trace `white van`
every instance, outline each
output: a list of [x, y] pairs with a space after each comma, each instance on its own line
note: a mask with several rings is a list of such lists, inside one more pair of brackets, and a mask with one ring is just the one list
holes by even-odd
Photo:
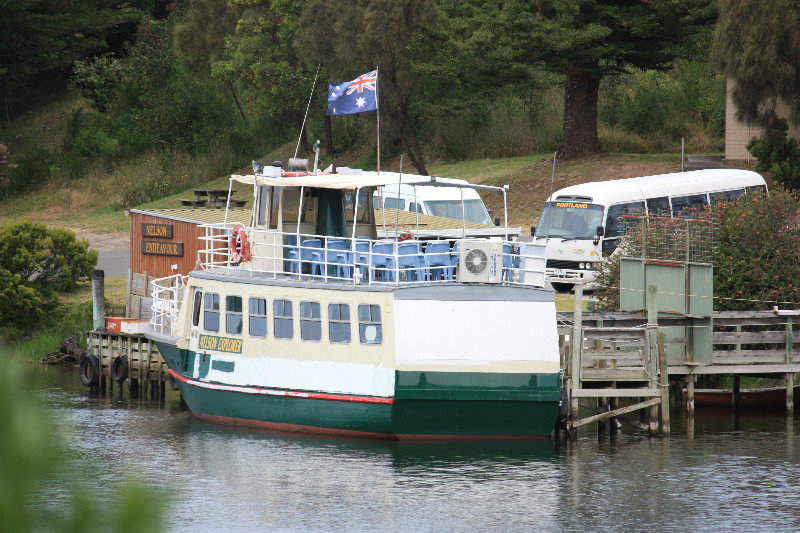
[[[425, 186], [416, 186], [401, 184], [384, 185], [378, 188], [373, 195], [373, 206], [376, 210], [381, 208], [381, 201], [385, 208], [396, 209], [458, 220], [462, 220], [462, 198], [463, 202], [464, 217], [466, 221], [494, 226], [494, 224], [480, 196], [476, 190], [468, 188]], [[464, 180], [445, 178], [435, 178], [439, 182], [461, 184], [468, 184]]]
[[678, 217], [681, 211], [690, 207], [731, 200], [755, 191], [767, 192], [767, 186], [762, 176], [752, 171], [724, 169], [703, 170], [579, 184], [556, 191], [548, 200], [537, 222], [534, 241], [540, 243], [547, 242], [547, 278], [556, 290], [568, 290], [575, 281], [583, 281], [591, 286], [603, 257], [612, 253], [616, 248], [618, 239], [626, 230], [623, 215], [646, 214]]

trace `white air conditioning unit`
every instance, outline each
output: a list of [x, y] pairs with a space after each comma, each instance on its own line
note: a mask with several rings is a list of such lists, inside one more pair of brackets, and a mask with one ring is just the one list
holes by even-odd
[[502, 242], [475, 239], [459, 241], [458, 281], [468, 283], [500, 283], [502, 276]]

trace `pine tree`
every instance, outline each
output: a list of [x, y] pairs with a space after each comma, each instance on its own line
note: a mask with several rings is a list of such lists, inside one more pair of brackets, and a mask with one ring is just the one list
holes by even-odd
[[737, 117], [747, 123], [773, 127], [777, 124], [776, 107], [779, 98], [788, 103], [793, 112], [792, 121], [800, 124], [800, 32], [800, 5], [794, 0], [721, 0], [719, 21], [716, 29], [713, 47], [713, 57], [721, 69], [736, 82], [732, 97], [738, 108]]
[[714, 0], [540, 0], [533, 2], [512, 0], [506, 3], [503, 23], [520, 39], [519, 61], [540, 62], [549, 70], [566, 75], [564, 110], [564, 137], [559, 151], [561, 158], [575, 158], [594, 154], [601, 150], [597, 132], [597, 105], [600, 82], [604, 76], [625, 71], [629, 67], [664, 70], [670, 68], [672, 61], [687, 52], [702, 29], [716, 17], [716, 6]]

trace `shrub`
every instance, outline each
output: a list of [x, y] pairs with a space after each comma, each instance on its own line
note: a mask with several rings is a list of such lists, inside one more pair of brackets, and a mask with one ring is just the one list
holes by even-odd
[[787, 136], [788, 126], [785, 120], [779, 118], [771, 127], [767, 129], [761, 137], [753, 139], [746, 146], [750, 153], [758, 159], [756, 170], [769, 173], [773, 180], [788, 189], [793, 190], [800, 188], [800, 149], [797, 142]]
[[81, 95], [91, 101], [93, 105], [98, 111], [105, 113], [113, 100], [114, 91], [121, 80], [122, 70], [120, 61], [114, 58], [109, 53], [95, 58], [78, 60], [73, 63], [73, 75], [70, 81], [70, 86], [78, 90]]
[[52, 313], [57, 300], [57, 292], [73, 290], [80, 281], [89, 279], [98, 258], [97, 252], [88, 249], [88, 241], [77, 241], [73, 232], [62, 228], [49, 228], [41, 223], [32, 222], [29, 218], [0, 224], [0, 330], [6, 337], [20, 337], [34, 332], [43, 326], [48, 319], [55, 319], [47, 314]]
[[[768, 308], [777, 305], [784, 307], [800, 305], [800, 204], [791, 193], [779, 187], [774, 187], [768, 196], [757, 194], [743, 197], [735, 202], [720, 203], [710, 209], [712, 216], [718, 221], [717, 252], [714, 264], [714, 306], [716, 310], [751, 310]], [[620, 278], [619, 255], [615, 255], [603, 264], [597, 280], [601, 287], [597, 292], [600, 309], [619, 310]], [[622, 238], [624, 248], [633, 236]]]

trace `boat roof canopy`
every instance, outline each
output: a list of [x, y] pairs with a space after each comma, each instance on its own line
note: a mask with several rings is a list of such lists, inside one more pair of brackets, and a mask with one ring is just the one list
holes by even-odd
[[349, 190], [399, 184], [408, 185], [451, 187], [498, 191], [502, 192], [504, 188], [492, 186], [472, 184], [458, 180], [439, 179], [435, 177], [393, 172], [365, 172], [348, 169], [341, 169], [336, 173], [324, 173], [282, 177], [278, 175], [232, 175], [232, 179], [244, 184], [263, 186], [292, 187], [304, 187]]

